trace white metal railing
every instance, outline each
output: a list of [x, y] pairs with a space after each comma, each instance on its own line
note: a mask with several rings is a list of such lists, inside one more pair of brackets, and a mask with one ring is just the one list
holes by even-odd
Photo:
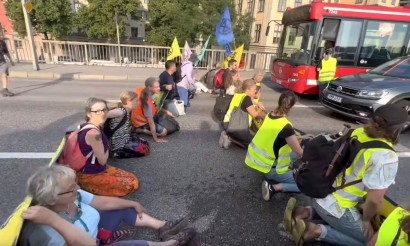
[[[65, 41], [37, 40], [35, 44], [39, 62], [59, 64], [93, 65], [112, 66], [152, 67], [163, 67], [170, 47], [150, 46], [121, 44], [119, 49], [117, 44], [100, 43]], [[276, 53], [266, 52], [254, 52], [244, 51], [242, 66], [240, 69], [249, 70], [257, 68], [266, 70], [270, 69], [272, 61], [276, 57]], [[29, 50], [29, 44], [27, 40], [19, 40], [12, 44], [11, 40], [6, 40], [12, 54], [17, 61], [33, 61]], [[208, 49], [203, 60], [197, 66], [201, 68], [214, 68], [222, 61], [226, 58], [224, 50]]]

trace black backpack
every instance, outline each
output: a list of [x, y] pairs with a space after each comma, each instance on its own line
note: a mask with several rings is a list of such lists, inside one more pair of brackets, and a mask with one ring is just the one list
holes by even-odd
[[213, 110], [213, 113], [215, 117], [218, 121], [223, 121], [226, 113], [228, 111], [230, 103], [233, 97], [234, 96], [220, 93], [217, 97], [215, 103]]
[[[357, 155], [362, 149], [373, 148], [382, 148], [394, 151], [389, 145], [383, 142], [375, 140], [364, 143], [360, 143], [355, 137], [351, 137], [352, 129], [345, 134], [335, 136], [329, 135], [320, 135], [314, 138], [305, 144], [304, 150], [302, 158], [296, 161], [293, 165], [293, 169], [295, 181], [301, 192], [308, 196], [315, 198], [324, 198], [335, 191], [361, 182], [362, 180], [353, 181], [349, 183], [345, 183], [345, 170], [350, 167]], [[333, 187], [336, 177], [342, 172], [342, 185], [338, 187]]]
[[121, 120], [117, 126], [112, 129], [111, 128], [110, 126], [111, 122], [114, 118], [107, 118], [103, 126], [103, 131], [104, 133], [107, 137], [109, 139], [113, 136], [115, 132], [125, 124], [129, 116], [128, 113], [126, 113]]
[[186, 64], [177, 66], [177, 68], [174, 74], [173, 75], [173, 79], [175, 83], [178, 83], [182, 81], [185, 76], [186, 78], [186, 75], [182, 76], [182, 66], [183, 66]]

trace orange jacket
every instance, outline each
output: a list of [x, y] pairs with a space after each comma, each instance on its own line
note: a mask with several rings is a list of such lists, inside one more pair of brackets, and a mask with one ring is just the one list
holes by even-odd
[[[131, 113], [131, 121], [132, 125], [136, 128], [139, 128], [143, 126], [144, 125], [148, 124], [148, 120], [145, 116], [143, 112], [143, 106], [141, 102], [140, 98], [142, 91], [145, 87], [143, 86], [139, 87], [137, 87], [135, 91], [138, 97], [139, 101], [138, 107]], [[147, 103], [151, 106], [152, 111], [152, 115], [155, 115], [156, 113], [156, 107], [154, 103], [151, 99], [148, 99]]]

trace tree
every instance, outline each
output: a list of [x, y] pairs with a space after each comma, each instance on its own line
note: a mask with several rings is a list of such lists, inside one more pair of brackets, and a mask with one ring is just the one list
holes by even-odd
[[150, 30], [147, 35], [147, 42], [151, 44], [165, 46], [170, 45], [176, 35], [181, 46], [185, 41], [191, 42], [194, 41], [199, 29], [199, 23], [198, 18], [200, 18], [198, 6], [200, 0], [175, 0], [171, 1], [165, 0], [151, 0], [148, 5], [149, 13], [149, 28]]
[[[67, 0], [33, 0], [33, 9], [30, 14], [33, 28], [38, 33], [43, 33], [46, 39], [50, 34], [52, 38], [58, 39], [63, 35], [70, 33], [73, 27], [74, 14], [71, 8], [71, 3]], [[27, 36], [26, 31], [23, 10], [20, 0], [8, 0], [5, 5], [8, 17], [12, 20], [14, 30], [21, 36]]]
[[112, 42], [116, 41], [117, 36], [116, 25], [116, 14], [117, 12], [120, 19], [119, 27], [121, 36], [124, 36], [125, 28], [129, 24], [128, 17], [135, 18], [139, 18], [140, 14], [139, 9], [141, 5], [140, 0], [89, 0], [89, 5], [82, 6], [79, 11], [77, 21], [77, 25], [81, 30], [86, 32], [89, 38], [108, 38]]
[[230, 7], [231, 19], [237, 47], [244, 42], [245, 48], [249, 48], [249, 31], [253, 20], [250, 15], [238, 15], [235, 10], [235, 6], [232, 0], [175, 0], [171, 1], [163, 0], [151, 0], [149, 4], [149, 19], [150, 25], [147, 37], [148, 44], [167, 46], [170, 45], [174, 37], [177, 37], [181, 46], [186, 41], [192, 43], [201, 34], [205, 38], [212, 34], [211, 44], [216, 44], [215, 33], [216, 26], [226, 6]]

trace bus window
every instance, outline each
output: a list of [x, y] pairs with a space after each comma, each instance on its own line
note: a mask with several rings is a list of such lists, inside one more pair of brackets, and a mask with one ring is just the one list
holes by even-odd
[[362, 22], [360, 21], [342, 20], [339, 30], [338, 36], [337, 38], [333, 56], [338, 60], [338, 65], [342, 65], [349, 66], [354, 65], [355, 57], [359, 41], [362, 26]]
[[340, 19], [324, 19], [323, 24], [323, 26], [321, 32], [321, 40], [319, 43], [314, 60], [314, 65], [317, 65], [322, 58], [324, 53], [326, 49], [330, 49], [334, 50], [335, 44], [335, 42], [337, 35], [340, 23]]
[[404, 42], [408, 27], [408, 24], [403, 23], [399, 23], [380, 21], [368, 21], [364, 40], [361, 49], [359, 59], [358, 66], [365, 67], [375, 67], [384, 63], [394, 58], [398, 57], [402, 55]]

